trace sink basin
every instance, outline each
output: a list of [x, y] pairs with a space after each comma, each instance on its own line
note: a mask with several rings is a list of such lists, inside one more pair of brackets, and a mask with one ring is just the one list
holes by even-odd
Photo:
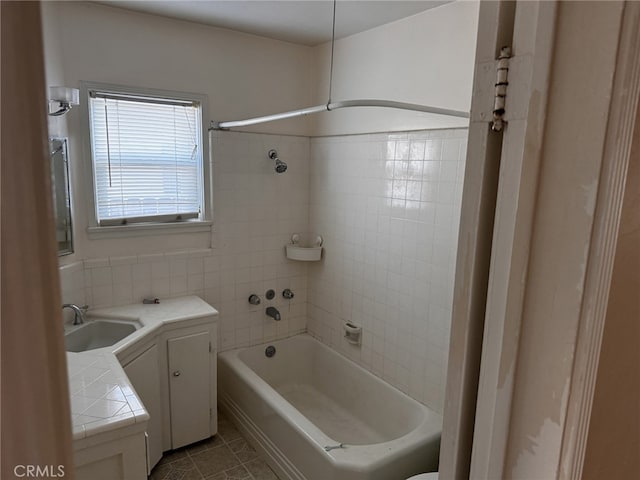
[[135, 321], [105, 320], [90, 320], [82, 324], [65, 333], [65, 346], [67, 351], [74, 352], [80, 352], [109, 346], [113, 345], [137, 330], [142, 326], [139, 322]]

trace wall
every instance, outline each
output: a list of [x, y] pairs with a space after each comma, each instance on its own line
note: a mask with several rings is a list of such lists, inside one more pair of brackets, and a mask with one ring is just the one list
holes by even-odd
[[[42, 30], [44, 55], [46, 82], [47, 89], [46, 93], [48, 99], [48, 87], [53, 86], [65, 86], [65, 77], [63, 65], [62, 49], [58, 33], [61, 29], [61, 25], [59, 16], [59, 12], [54, 3], [50, 2], [41, 2], [41, 9]], [[60, 117], [54, 117], [48, 116], [48, 132], [50, 137], [63, 137], [67, 135], [67, 127], [66, 116]]]
[[[144, 298], [164, 298], [191, 294], [199, 296], [219, 310], [219, 349], [227, 349], [285, 337], [306, 330], [306, 265], [285, 259], [284, 247], [293, 232], [307, 233], [309, 194], [309, 139], [304, 137], [228, 132], [216, 132], [213, 137], [214, 201], [216, 206], [216, 222], [213, 229], [214, 247], [177, 250], [165, 253], [134, 253], [124, 256], [104, 256], [66, 265], [61, 268], [62, 298], [65, 303], [88, 304], [95, 308], [139, 302]], [[267, 151], [274, 147], [288, 166], [287, 173], [275, 174], [272, 161], [267, 158]], [[263, 314], [267, 305], [275, 305], [282, 313], [282, 320], [277, 322]], [[255, 307], [246, 302], [252, 293], [262, 296], [262, 305]], [[280, 294], [286, 287], [292, 289], [296, 296], [288, 302]], [[272, 302], [264, 298], [265, 290], [273, 288], [278, 293]]]
[[[46, 2], [43, 6], [43, 28], [47, 50], [47, 79], [69, 87], [78, 87], [81, 80], [208, 94], [210, 119], [235, 119], [296, 108], [311, 103], [312, 75], [311, 48], [198, 24], [150, 15], [85, 2]], [[90, 192], [86, 166], [90, 160], [83, 146], [83, 118], [81, 109], [77, 108], [58, 120], [51, 120], [51, 130], [69, 135], [76, 254], [61, 261], [65, 263], [87, 258], [173, 251], [211, 247], [210, 233], [174, 234], [118, 239], [89, 239], [86, 233], [90, 213], [87, 209]], [[288, 122], [279, 122], [257, 126], [254, 131], [274, 133], [308, 134], [306, 118]], [[67, 122], [66, 127], [56, 122]]]
[[[467, 133], [466, 129], [329, 137], [311, 139], [311, 173], [310, 230], [324, 237], [324, 256], [322, 262], [309, 265], [309, 332], [414, 398], [442, 413], [461, 198]], [[363, 327], [362, 348], [354, 347], [344, 340], [343, 324], [348, 321]]]
[[[415, 103], [465, 111], [470, 110], [479, 2], [457, 1], [335, 41], [332, 100], [344, 100], [373, 98]], [[315, 115], [313, 119], [315, 135], [331, 135], [439, 128], [466, 127], [469, 120], [459, 118], [378, 108], [353, 108]], [[329, 88], [330, 42], [314, 48], [316, 81], [313, 104], [326, 104]], [[340, 23], [340, 3], [338, 2], [336, 24]]]
[[638, 345], [640, 338], [640, 302], [637, 297], [640, 290], [640, 152], [640, 112], [639, 108], [628, 171], [612, 278], [592, 409], [582, 479], [593, 480], [604, 478], [632, 478], [640, 469], [640, 410], [640, 376], [637, 370], [640, 360]]
[[[423, 290], [412, 289], [408, 301], [416, 303], [427, 287], [432, 301], [428, 318], [412, 313], [399, 322], [415, 322], [422, 340], [412, 346], [416, 356], [411, 366], [404, 349], [410, 327], [404, 323], [401, 342], [390, 331], [396, 324], [367, 324], [368, 331], [361, 363], [440, 411], [451, 304], [450, 295], [459, 203], [464, 131], [373, 137], [351, 137], [327, 157], [322, 152], [341, 138], [314, 139], [314, 180], [317, 204], [309, 210], [309, 154], [309, 138], [216, 132], [213, 151], [214, 225], [212, 232], [92, 240], [87, 237], [89, 182], [85, 168], [89, 160], [83, 147], [81, 110], [77, 109], [51, 124], [51, 129], [70, 136], [71, 180], [76, 254], [61, 259], [63, 300], [95, 307], [124, 304], [150, 296], [199, 295], [221, 310], [221, 348], [255, 343], [305, 329], [307, 274], [308, 267], [283, 260], [282, 247], [294, 232], [307, 233], [309, 217], [331, 246], [343, 235], [342, 224], [324, 229], [348, 212], [359, 212], [363, 201], [386, 198], [394, 207], [368, 212], [378, 221], [388, 244], [368, 252], [365, 264], [342, 248], [331, 252], [388, 273], [392, 289], [416, 280]], [[63, 85], [76, 87], [83, 80], [208, 94], [211, 119], [235, 119], [289, 110], [324, 101], [328, 63], [328, 45], [312, 48], [201, 25], [82, 2], [46, 2], [43, 9], [50, 78]], [[423, 103], [464, 110], [469, 109], [477, 13], [476, 3], [457, 2], [341, 40], [336, 44], [335, 98], [373, 97]], [[331, 133], [466, 125], [467, 121], [368, 109], [366, 118], [355, 112], [333, 112], [330, 117], [305, 118], [256, 126], [251, 129], [271, 134], [325, 135]], [[348, 196], [345, 210], [336, 209], [322, 183], [345, 185], [334, 170], [326, 170], [322, 162], [335, 162], [337, 158], [354, 158], [359, 162], [379, 153], [377, 170], [362, 166], [370, 175], [364, 184], [354, 169], [349, 176], [360, 196]], [[312, 273], [316, 288], [314, 333], [328, 341], [327, 327], [340, 334], [334, 318], [346, 318], [318, 297], [318, 289], [327, 289], [326, 276], [340, 275], [330, 253], [326, 269]], [[285, 320], [276, 324], [266, 320], [260, 309], [248, 309], [247, 295], [275, 287], [278, 293], [288, 285], [297, 294], [292, 302], [283, 305]], [[412, 168], [419, 168], [422, 176], [384, 170], [397, 159], [386, 157], [386, 148], [396, 146], [411, 145]], [[275, 145], [290, 170], [277, 177], [265, 153]], [[371, 308], [360, 296], [355, 321]], [[396, 253], [421, 242], [428, 252]], [[379, 300], [387, 309], [397, 306], [399, 297]], [[406, 179], [410, 188], [408, 195], [397, 190]], [[333, 208], [331, 218], [319, 216], [325, 207]], [[432, 143], [426, 161], [419, 150]], [[406, 271], [415, 256], [419, 268]], [[357, 233], [371, 235], [368, 224]], [[393, 263], [398, 259], [405, 264], [402, 271]], [[384, 155], [370, 148], [384, 148]], [[449, 69], [433, 68], [446, 63]]]

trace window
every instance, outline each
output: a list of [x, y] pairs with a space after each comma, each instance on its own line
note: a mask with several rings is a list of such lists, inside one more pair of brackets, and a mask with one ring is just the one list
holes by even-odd
[[99, 227], [150, 223], [195, 222], [205, 220], [205, 179], [202, 119], [203, 97], [183, 94], [150, 95], [128, 90], [91, 88], [87, 88], [96, 223]]

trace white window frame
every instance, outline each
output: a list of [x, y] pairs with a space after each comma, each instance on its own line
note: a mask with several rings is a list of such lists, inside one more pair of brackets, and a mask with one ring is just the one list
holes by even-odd
[[[114, 237], [123, 237], [153, 235], [169, 233], [181, 233], [210, 232], [213, 218], [212, 191], [212, 184], [208, 135], [208, 95], [201, 94], [173, 91], [82, 81], [80, 83], [84, 146], [87, 176], [85, 184], [88, 194], [89, 211], [88, 226], [87, 231], [90, 239]], [[96, 193], [95, 189], [89, 103], [91, 91], [124, 95], [133, 95], [143, 97], [164, 98], [199, 103], [201, 117], [202, 159], [202, 190], [203, 200], [202, 213], [199, 220], [156, 223], [151, 222], [110, 226], [102, 226], [98, 223], [96, 208]]]

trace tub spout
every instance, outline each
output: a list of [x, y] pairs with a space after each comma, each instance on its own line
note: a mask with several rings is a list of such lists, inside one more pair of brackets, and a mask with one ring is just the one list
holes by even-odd
[[267, 315], [273, 318], [277, 321], [281, 320], [281, 316], [280, 312], [274, 307], [270, 306], [268, 307], [267, 307], [265, 311], [266, 315]]

